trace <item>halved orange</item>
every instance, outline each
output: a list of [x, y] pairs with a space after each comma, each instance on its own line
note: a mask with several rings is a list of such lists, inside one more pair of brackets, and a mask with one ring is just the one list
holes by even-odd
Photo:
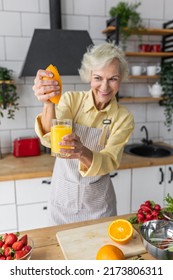
[[120, 244], [125, 244], [129, 242], [132, 239], [134, 230], [132, 225], [128, 220], [122, 219], [117, 219], [110, 223], [110, 225], [108, 227], [108, 234], [111, 239], [116, 242]]
[[62, 93], [62, 81], [59, 73], [57, 68], [51, 64], [46, 68], [46, 70], [51, 72], [53, 73], [53, 77], [52, 78], [50, 77], [43, 77], [43, 79], [52, 80], [57, 80], [58, 82], [59, 87], [60, 85], [60, 94], [57, 95], [49, 99], [49, 100], [55, 104], [58, 104], [59, 101]]
[[96, 260], [123, 260], [125, 259], [124, 252], [123, 254], [122, 250], [115, 246], [110, 244], [107, 244], [103, 246], [98, 250], [96, 257]]

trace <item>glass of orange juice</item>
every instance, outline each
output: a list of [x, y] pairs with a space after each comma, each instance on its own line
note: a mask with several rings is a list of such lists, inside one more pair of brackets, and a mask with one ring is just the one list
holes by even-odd
[[64, 153], [60, 152], [60, 149], [70, 149], [70, 147], [68, 146], [60, 146], [59, 143], [60, 142], [62, 141], [63, 136], [67, 135], [72, 133], [72, 120], [70, 119], [63, 119], [61, 120], [55, 119], [52, 120], [51, 133], [51, 154], [52, 156], [65, 157], [69, 157], [70, 154], [68, 153]]

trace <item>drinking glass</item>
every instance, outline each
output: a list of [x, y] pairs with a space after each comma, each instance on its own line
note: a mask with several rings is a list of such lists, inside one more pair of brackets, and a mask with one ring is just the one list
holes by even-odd
[[61, 152], [60, 149], [69, 149], [72, 147], [66, 146], [60, 146], [59, 143], [60, 142], [62, 141], [63, 136], [67, 135], [72, 133], [72, 120], [70, 119], [63, 119], [61, 120], [55, 119], [52, 120], [51, 133], [51, 155], [54, 156], [61, 157], [65, 158], [70, 156], [70, 154], [68, 153]]

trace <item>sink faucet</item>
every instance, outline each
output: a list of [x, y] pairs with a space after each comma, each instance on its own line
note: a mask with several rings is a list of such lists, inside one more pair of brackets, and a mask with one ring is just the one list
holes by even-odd
[[147, 126], [142, 126], [140, 130], [142, 131], [145, 130], [146, 138], [143, 138], [142, 141], [144, 144], [149, 145], [153, 143], [152, 140], [149, 140], [148, 131], [146, 127]]

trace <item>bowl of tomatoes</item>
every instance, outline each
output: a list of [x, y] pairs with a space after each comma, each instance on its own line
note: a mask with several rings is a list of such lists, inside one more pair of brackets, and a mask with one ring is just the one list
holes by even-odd
[[31, 257], [33, 250], [34, 246], [34, 242], [33, 241], [27, 234], [21, 235], [19, 234], [21, 233], [5, 233], [4, 235], [0, 235], [0, 260], [29, 260]]

